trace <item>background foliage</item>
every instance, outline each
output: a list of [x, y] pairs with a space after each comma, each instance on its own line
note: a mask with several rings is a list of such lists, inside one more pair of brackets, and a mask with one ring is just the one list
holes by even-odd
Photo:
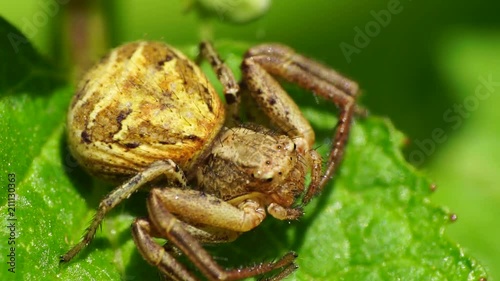
[[[362, 101], [374, 114], [388, 116], [396, 126], [408, 136], [410, 143], [405, 150], [407, 157], [424, 170], [437, 182], [438, 190], [430, 200], [447, 206], [458, 215], [458, 222], [448, 227], [446, 232], [486, 266], [491, 274], [491, 279], [500, 276], [500, 244], [498, 240], [500, 208], [496, 207], [500, 201], [498, 183], [500, 160], [500, 151], [497, 139], [500, 133], [497, 125], [500, 83], [490, 83], [488, 89], [482, 80], [500, 81], [500, 42], [498, 4], [493, 1], [480, 1], [461, 5], [450, 1], [400, 1], [401, 12], [391, 15], [391, 19], [369, 38], [369, 42], [348, 60], [340, 47], [343, 42], [355, 46], [356, 27], [364, 30], [381, 10], [388, 10], [388, 5], [395, 1], [338, 1], [320, 0], [313, 2], [302, 0], [288, 1], [278, 0], [273, 2], [269, 13], [262, 18], [247, 25], [237, 25], [214, 22], [214, 37], [250, 42], [273, 41], [285, 43], [304, 53], [323, 61], [356, 79], [364, 90]], [[164, 40], [174, 45], [187, 45], [199, 41], [199, 18], [193, 13], [184, 13], [186, 2], [148, 0], [144, 1], [93, 1], [92, 12], [97, 17], [101, 11], [105, 22], [96, 21], [93, 36], [97, 39], [92, 53], [99, 57], [109, 45], [114, 46], [124, 42], [142, 39]], [[8, 2], [0, 3], [0, 14], [23, 31], [41, 52], [63, 67], [72, 55], [65, 52], [68, 13], [62, 9], [54, 14], [46, 24], [33, 24], [36, 14], [45, 7], [46, 1], [27, 0], [16, 4]], [[57, 100], [41, 100], [33, 110], [43, 108], [48, 111], [47, 118], [62, 106]], [[26, 147], [30, 147], [30, 137], [46, 134], [42, 126], [36, 131], [24, 132]], [[491, 95], [474, 103], [475, 91], [482, 85]], [[46, 194], [40, 199], [48, 204], [58, 195], [55, 189], [52, 197]], [[442, 129], [441, 137], [433, 139], [435, 129]], [[20, 127], [33, 120], [21, 120], [16, 125]], [[103, 192], [95, 191], [91, 198], [100, 198]], [[125, 243], [125, 238], [117, 237], [113, 243]], [[61, 95], [71, 95], [71, 89], [61, 90]], [[89, 183], [82, 174], [81, 188]], [[52, 85], [46, 85], [42, 88], [49, 92]], [[52, 133], [51, 138], [57, 138], [57, 131]], [[46, 255], [59, 254], [55, 250]], [[71, 231], [82, 231], [77, 226]], [[423, 155], [421, 160], [414, 155]], [[72, 218], [60, 217], [65, 221]], [[16, 163], [22, 166], [30, 163]], [[451, 121], [447, 117], [457, 117]], [[58, 145], [50, 142], [45, 145]]]

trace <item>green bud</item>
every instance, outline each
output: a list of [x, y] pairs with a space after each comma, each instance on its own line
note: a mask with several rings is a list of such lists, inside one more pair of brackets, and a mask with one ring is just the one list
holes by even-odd
[[227, 21], [235, 23], [245, 23], [256, 19], [264, 14], [269, 8], [271, 0], [195, 0], [200, 11], [204, 14], [221, 19], [223, 21]]

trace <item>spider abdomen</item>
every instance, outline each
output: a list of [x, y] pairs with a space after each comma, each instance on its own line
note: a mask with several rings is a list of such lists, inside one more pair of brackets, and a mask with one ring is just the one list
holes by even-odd
[[78, 162], [94, 175], [105, 179], [118, 180], [135, 174], [157, 160], [171, 159], [184, 170], [188, 170], [199, 154], [212, 142], [224, 121], [224, 107], [216, 92], [199, 67], [175, 49], [163, 43], [149, 42], [137, 42], [124, 45], [114, 50], [91, 69], [83, 78], [72, 101], [67, 120], [69, 145]]

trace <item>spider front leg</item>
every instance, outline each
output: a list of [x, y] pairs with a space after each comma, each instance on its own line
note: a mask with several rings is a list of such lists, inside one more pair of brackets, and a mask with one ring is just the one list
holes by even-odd
[[275, 262], [263, 263], [249, 267], [230, 270], [223, 269], [209, 254], [200, 243], [218, 243], [232, 241], [242, 232], [252, 229], [261, 223], [267, 214], [259, 198], [247, 198], [242, 201], [237, 201], [237, 207], [214, 196], [195, 190], [172, 188], [152, 189], [148, 201], [149, 220], [139, 219], [134, 222], [132, 229], [134, 240], [144, 258], [151, 264], [158, 267], [165, 274], [175, 280], [198, 280], [195, 276], [191, 273], [167, 251], [153, 241], [152, 237], [161, 237], [167, 239], [188, 257], [208, 280], [237, 280], [262, 274], [279, 269], [282, 269], [279, 273], [267, 280], [280, 280], [293, 272], [296, 268], [294, 261], [296, 256], [292, 251]]
[[216, 74], [223, 87], [224, 96], [226, 101], [226, 114], [230, 117], [226, 119], [226, 126], [235, 126], [239, 121], [238, 111], [240, 102], [239, 90], [240, 90], [238, 83], [234, 76], [234, 74], [231, 70], [222, 60], [210, 42], [202, 42], [199, 46], [199, 54], [197, 59], [197, 63], [200, 64], [202, 59], [207, 60]]
[[186, 186], [186, 179], [183, 173], [177, 165], [171, 160], [153, 162], [153, 164], [110, 192], [100, 203], [97, 212], [83, 237], [83, 239], [69, 250], [66, 254], [60, 256], [60, 261], [61, 263], [69, 261], [91, 242], [99, 226], [107, 213], [132, 194], [140, 189], [149, 182], [164, 176], [169, 180], [173, 182], [178, 182], [182, 186]]
[[[333, 174], [341, 161], [348, 136], [353, 115], [356, 110], [355, 101], [359, 85], [321, 64], [298, 54], [286, 46], [275, 44], [266, 44], [251, 48], [246, 54], [242, 66], [244, 80], [252, 96], [260, 107], [272, 122], [294, 139], [299, 138], [305, 142], [305, 149], [308, 155], [312, 173], [312, 180], [303, 199], [303, 204], [307, 204], [314, 196], [321, 191]], [[333, 138], [332, 147], [323, 173], [319, 156], [312, 148], [315, 136], [309, 122], [304, 118], [296, 104], [271, 75], [281, 77], [331, 101], [340, 108], [340, 115]]]

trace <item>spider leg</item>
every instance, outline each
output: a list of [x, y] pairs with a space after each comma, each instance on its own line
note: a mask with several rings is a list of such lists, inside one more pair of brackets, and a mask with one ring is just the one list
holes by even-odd
[[283, 76], [283, 78], [296, 83], [305, 88], [308, 88], [304, 82], [303, 75], [314, 77], [329, 83], [334, 86], [339, 90], [343, 92], [341, 95], [346, 94], [355, 98], [358, 93], [359, 87], [357, 83], [345, 77], [334, 70], [318, 62], [296, 53], [294, 50], [286, 46], [278, 44], [263, 44], [251, 48], [247, 52], [246, 57], [252, 57], [258, 61], [271, 73], [278, 75], [283, 72], [282, 69], [287, 69], [291, 75]]
[[153, 240], [152, 227], [149, 221], [145, 219], [136, 219], [132, 225], [132, 231], [135, 243], [143, 256], [148, 262], [157, 267], [172, 280], [187, 281], [196, 281], [198, 279], [180, 263], [167, 251]]
[[[237, 280], [262, 274], [279, 269], [283, 269], [272, 280], [280, 280], [290, 274], [297, 266], [293, 263], [297, 255], [291, 251], [275, 262], [263, 263], [248, 267], [235, 269], [223, 269], [202, 246], [200, 240], [215, 242], [227, 242], [229, 236], [234, 235], [230, 239], [236, 238], [239, 233], [255, 227], [265, 218], [265, 211], [260, 203], [250, 200], [246, 200], [234, 206], [214, 196], [194, 190], [172, 188], [152, 189], [148, 200], [149, 222], [143, 219], [136, 220], [132, 227], [134, 239], [143, 257], [151, 264], [157, 266], [167, 275], [180, 280], [197, 280], [189, 273], [162, 247], [154, 242], [151, 237], [156, 236], [165, 238], [186, 255], [208, 280]], [[212, 235], [201, 235], [206, 238], [199, 239], [199, 233], [204, 227], [221, 229]]]
[[226, 112], [230, 118], [227, 118], [227, 125], [234, 125], [239, 119], [238, 113], [240, 100], [239, 91], [239, 86], [237, 81], [234, 76], [233, 72], [231, 70], [221, 59], [211, 43], [207, 42], [202, 42], [199, 46], [200, 52], [197, 60], [198, 64], [202, 59], [206, 59], [209, 63], [216, 74], [224, 89], [224, 95], [226, 102]]
[[147, 183], [162, 176], [166, 176], [170, 180], [177, 182], [182, 186], [186, 186], [186, 179], [183, 173], [177, 165], [172, 160], [168, 160], [164, 161], [158, 161], [153, 163], [146, 169], [130, 179], [110, 192], [100, 203], [96, 213], [82, 240], [71, 248], [68, 252], [60, 257], [60, 262], [68, 262], [80, 252], [84, 248], [88, 245], [93, 238], [99, 226], [106, 215], [106, 214], [120, 203], [130, 197], [135, 192], [142, 188]]
[[[303, 204], [307, 204], [315, 195], [319, 193], [334, 174], [341, 161], [348, 136], [353, 115], [357, 111], [355, 101], [359, 86], [354, 82], [344, 77], [333, 70], [317, 62], [296, 53], [291, 49], [285, 46], [276, 44], [266, 44], [251, 48], [246, 54], [242, 66], [243, 76], [252, 96], [262, 109], [277, 126], [292, 137], [303, 137], [308, 145], [307, 150], [312, 151], [311, 147], [314, 142], [314, 133], [309, 123], [302, 115], [298, 107], [272, 75], [281, 77], [334, 103], [340, 110], [339, 118], [333, 138], [332, 146], [325, 169], [321, 176], [313, 178], [303, 199]], [[313, 174], [318, 174], [317, 159], [312, 166]]]

